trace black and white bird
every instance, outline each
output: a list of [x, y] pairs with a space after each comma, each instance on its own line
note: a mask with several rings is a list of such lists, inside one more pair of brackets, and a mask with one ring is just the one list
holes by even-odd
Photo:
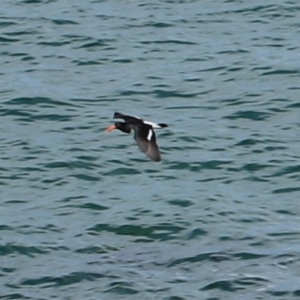
[[122, 119], [126, 122], [118, 122], [111, 126], [106, 129], [107, 132], [117, 129], [121, 131], [129, 134], [133, 129], [134, 133], [134, 137], [141, 151], [145, 153], [152, 160], [157, 162], [161, 160], [161, 156], [160, 153], [159, 148], [156, 142], [156, 137], [154, 129], [164, 128], [169, 126], [163, 123], [156, 123], [145, 121], [141, 118], [127, 115], [117, 112], [114, 112], [114, 118]]

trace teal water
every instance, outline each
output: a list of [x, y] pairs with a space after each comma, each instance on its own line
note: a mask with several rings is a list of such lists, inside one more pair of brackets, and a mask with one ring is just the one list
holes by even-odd
[[[298, 299], [300, 295], [300, 244], [299, 129], [300, 125], [299, 78], [299, 28], [300, 6], [296, 1], [80, 1], [1, 1], [0, 22], [0, 100], [1, 129], [0, 168], [0, 299], [210, 299]], [[112, 124], [114, 111], [140, 116], [148, 120], [167, 123], [170, 127], [156, 131], [163, 159], [160, 164], [152, 162], [138, 149], [132, 137], [119, 132], [105, 133], [104, 129]]]

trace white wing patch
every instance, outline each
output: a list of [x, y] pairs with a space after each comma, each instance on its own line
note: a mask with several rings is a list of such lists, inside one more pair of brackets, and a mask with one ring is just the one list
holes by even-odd
[[153, 135], [153, 130], [150, 129], [147, 136], [147, 140], [150, 141], [151, 141], [151, 139]]
[[147, 121], [143, 121], [145, 125], [146, 124], [152, 126], [153, 129], [158, 129], [163, 128], [158, 124], [153, 122]]

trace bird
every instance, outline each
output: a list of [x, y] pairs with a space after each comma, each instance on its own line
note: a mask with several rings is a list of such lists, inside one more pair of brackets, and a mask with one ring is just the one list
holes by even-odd
[[126, 115], [119, 112], [115, 112], [113, 119], [122, 119], [126, 122], [117, 122], [112, 125], [104, 130], [107, 132], [117, 129], [125, 133], [129, 134], [133, 129], [134, 133], [134, 138], [138, 145], [141, 151], [147, 155], [150, 159], [156, 162], [161, 161], [161, 157], [160, 153], [159, 148], [156, 142], [156, 137], [154, 129], [158, 129], [168, 127], [168, 125], [164, 123], [157, 123], [146, 121], [139, 117]]

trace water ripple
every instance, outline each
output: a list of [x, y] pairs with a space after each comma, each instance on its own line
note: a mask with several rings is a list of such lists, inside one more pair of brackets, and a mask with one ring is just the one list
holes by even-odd
[[[153, 299], [241, 299], [283, 299], [299, 297], [299, 234], [297, 230], [299, 223], [299, 84], [299, 43], [295, 37], [299, 34], [299, 5], [295, 1], [263, 4], [259, 1], [148, 1], [144, 4], [133, 1], [120, 1], [116, 4], [108, 1], [25, 1], [1, 1], [1, 62], [0, 113], [1, 117], [0, 180], [1, 189], [0, 254], [3, 258], [0, 269], [1, 299], [99, 299]], [[168, 129], [156, 131], [162, 155], [162, 162], [156, 165], [141, 153], [132, 137], [121, 132], [109, 135], [103, 131], [111, 124], [114, 110], [169, 124]]]

